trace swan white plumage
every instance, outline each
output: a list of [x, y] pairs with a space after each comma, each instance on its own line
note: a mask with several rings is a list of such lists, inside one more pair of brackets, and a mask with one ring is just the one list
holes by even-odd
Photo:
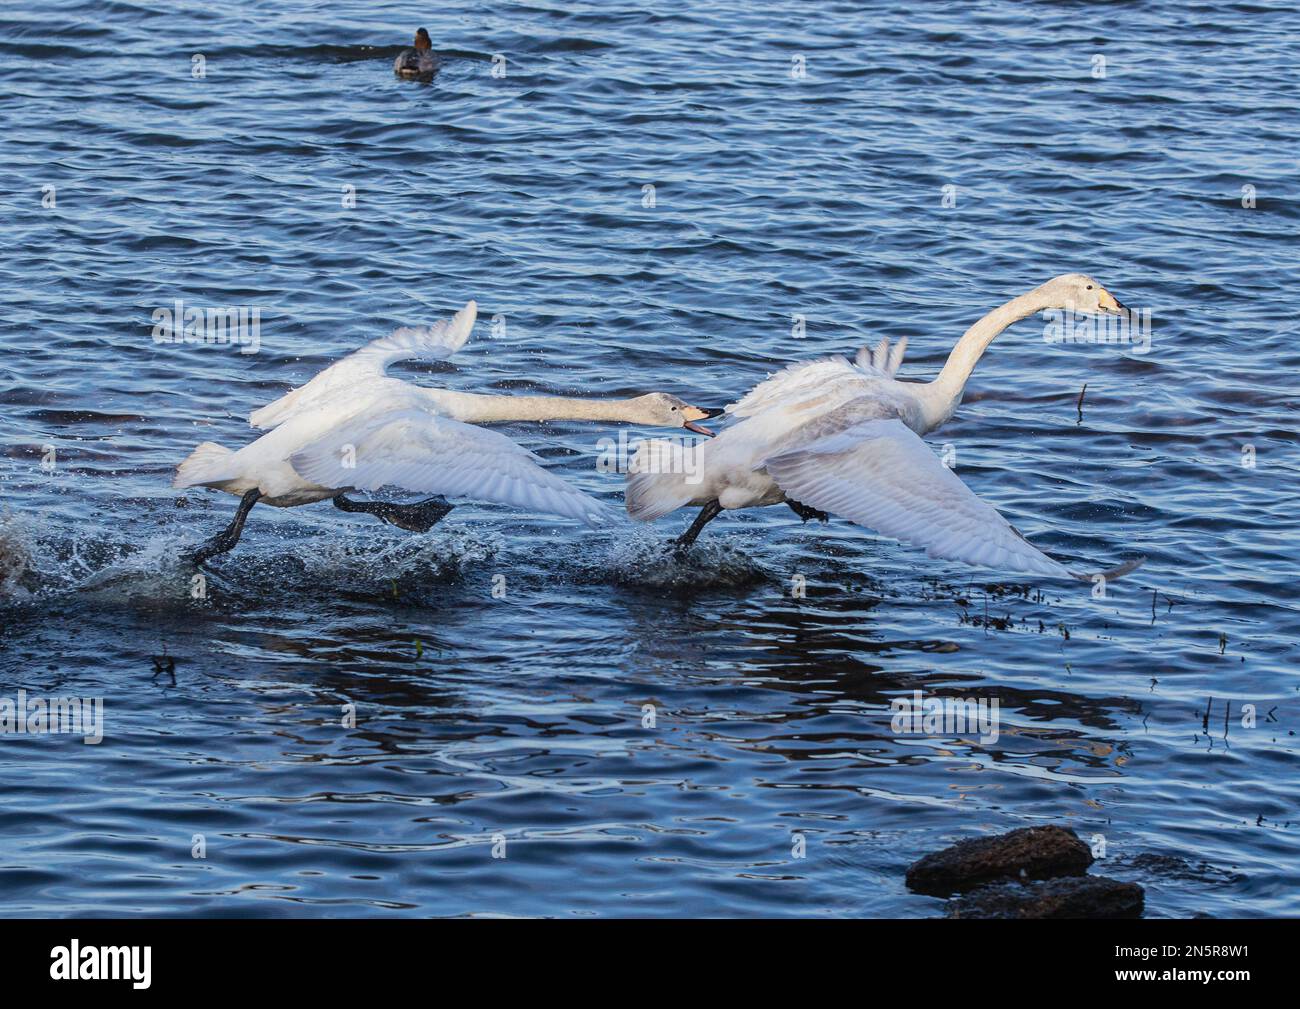
[[544, 396], [480, 395], [417, 386], [386, 374], [389, 365], [405, 359], [445, 360], [465, 343], [476, 319], [477, 307], [472, 300], [452, 319], [424, 328], [403, 327], [334, 363], [304, 385], [249, 415], [250, 425], [270, 431], [235, 452], [213, 443], [202, 443], [177, 469], [173, 487], [208, 486], [241, 497], [241, 505], [229, 527], [194, 554], [197, 563], [235, 546], [248, 512], [257, 502], [288, 508], [331, 498], [341, 510], [366, 512], [404, 528], [424, 532], [452, 507], [439, 498], [411, 505], [352, 501], [342, 496], [347, 489], [374, 490], [384, 486], [510, 505], [569, 517], [594, 525], [606, 510], [602, 504], [542, 467], [538, 458], [505, 436], [473, 425], [517, 420], [592, 419], [686, 428], [707, 434], [696, 422], [723, 411], [699, 409], [663, 392], [617, 401]]
[[[688, 448], [663, 440], [644, 442], [630, 465], [625, 506], [633, 519], [650, 521], [689, 504], [704, 506], [698, 517], [677, 543], [688, 548], [705, 524], [724, 510], [787, 503], [805, 519], [832, 513], [882, 534], [926, 549], [928, 555], [1009, 572], [1087, 579], [1034, 547], [992, 507], [968, 489], [919, 437], [943, 424], [956, 410], [973, 367], [993, 339], [1014, 322], [1048, 309], [1070, 309], [1082, 313], [1122, 313], [1122, 305], [1097, 282], [1081, 273], [1056, 278], [990, 312], [971, 327], [956, 344], [939, 376], [933, 382], [901, 382], [895, 378], [906, 342], [862, 350], [854, 363], [838, 357], [793, 365], [760, 384], [725, 411], [739, 420], [711, 441]], [[1140, 559], [1100, 574], [1113, 579], [1136, 568]]]

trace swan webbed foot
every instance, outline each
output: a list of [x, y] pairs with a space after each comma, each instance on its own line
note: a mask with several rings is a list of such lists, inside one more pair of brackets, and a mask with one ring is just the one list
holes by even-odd
[[722, 507], [716, 499], [705, 504], [688, 530], [673, 542], [675, 552], [678, 558], [684, 557], [688, 553], [704, 526], [722, 512]]
[[381, 519], [406, 530], [414, 532], [426, 532], [445, 517], [455, 507], [439, 496], [409, 505], [394, 506], [395, 514], [387, 518], [381, 515]]
[[814, 519], [824, 524], [829, 522], [830, 515], [823, 511], [812, 508], [793, 500], [786, 500], [788, 505], [801, 519], [805, 523], [811, 519]]
[[234, 518], [226, 528], [202, 544], [191, 556], [191, 562], [196, 566], [200, 566], [213, 557], [232, 550], [238, 543], [249, 512], [262, 495], [259, 489], [255, 488], [248, 491], [242, 496]]
[[350, 500], [341, 494], [332, 499], [336, 507], [346, 512], [371, 514], [386, 523], [408, 531], [420, 533], [426, 532], [449, 513], [454, 506], [440, 496], [409, 504], [399, 504], [387, 502], [363, 502]]

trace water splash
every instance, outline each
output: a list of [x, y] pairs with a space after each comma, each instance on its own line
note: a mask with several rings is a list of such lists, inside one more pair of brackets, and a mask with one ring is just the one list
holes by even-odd
[[10, 511], [0, 512], [0, 600], [12, 597], [24, 598], [30, 595], [29, 576], [32, 561], [26, 531]]
[[[377, 598], [399, 592], [408, 599], [461, 578], [467, 570], [491, 560], [501, 547], [500, 536], [468, 528], [440, 527], [427, 534], [396, 533], [384, 527], [360, 529], [342, 537], [334, 530], [306, 537], [288, 534], [241, 545], [199, 570], [187, 558], [197, 542], [193, 530], [175, 523], [140, 541], [105, 528], [71, 525], [47, 517], [7, 513], [0, 516], [0, 603], [20, 604], [75, 595], [81, 604], [157, 608], [186, 608], [195, 604], [244, 607], [274, 596], [316, 593], [324, 586], [348, 595]], [[203, 582], [221, 587], [212, 602]]]
[[599, 563], [587, 569], [591, 580], [630, 587], [654, 589], [695, 590], [742, 587], [769, 581], [773, 576], [731, 538], [717, 536], [699, 541], [688, 551], [679, 554], [673, 542], [660, 532], [638, 529], [613, 542]]

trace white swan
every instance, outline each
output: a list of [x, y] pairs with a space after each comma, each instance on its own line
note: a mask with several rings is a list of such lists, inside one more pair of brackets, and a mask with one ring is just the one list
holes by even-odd
[[[952, 350], [939, 376], [930, 383], [904, 383], [895, 379], [905, 340], [890, 352], [887, 339], [873, 352], [863, 350], [854, 364], [840, 357], [793, 365], [760, 384], [726, 411], [740, 420], [709, 442], [688, 448], [663, 440], [644, 442], [630, 466], [625, 507], [633, 519], [649, 521], [689, 504], [704, 506], [691, 528], [678, 540], [679, 548], [688, 548], [705, 525], [723, 510], [787, 503], [805, 519], [833, 513], [882, 534], [926, 548], [928, 555], [1006, 571], [1086, 579], [1037, 549], [944, 466], [920, 437], [944, 423], [955, 412], [974, 366], [994, 338], [1013, 323], [1045, 309], [1070, 309], [1085, 313], [1121, 313], [1123, 308], [1099, 283], [1080, 273], [1060, 276], [988, 313], [967, 331]], [[1140, 560], [1101, 574], [1112, 579], [1135, 568]]]
[[596, 524], [605, 506], [538, 465], [538, 458], [502, 434], [472, 426], [477, 423], [529, 420], [587, 419], [684, 428], [708, 435], [696, 422], [724, 411], [695, 408], [663, 392], [615, 401], [558, 397], [469, 394], [417, 386], [385, 374], [389, 364], [408, 359], [444, 360], [462, 346], [472, 330], [477, 310], [472, 300], [452, 319], [424, 328], [401, 328], [329, 366], [308, 383], [249, 415], [251, 426], [272, 430], [235, 452], [211, 442], [201, 444], [178, 466], [173, 487], [208, 486], [242, 498], [231, 525], [197, 550], [195, 564], [235, 546], [249, 510], [257, 503], [289, 508], [331, 498], [341, 510], [373, 514], [387, 522], [416, 531], [426, 531], [452, 508], [439, 497], [412, 505], [352, 501], [342, 496], [347, 489], [372, 490], [385, 486], [531, 508]]

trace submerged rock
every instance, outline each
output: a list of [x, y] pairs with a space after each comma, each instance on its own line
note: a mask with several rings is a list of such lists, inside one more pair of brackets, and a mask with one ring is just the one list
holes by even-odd
[[985, 884], [948, 904], [948, 917], [971, 919], [1054, 919], [1069, 918], [1128, 919], [1141, 917], [1144, 906], [1144, 892], [1141, 886], [1101, 876], [1080, 876], [1029, 883], [1003, 882]]
[[1114, 859], [1110, 863], [1150, 876], [1159, 876], [1182, 882], [1195, 882], [1216, 885], [1238, 884], [1247, 881], [1246, 874], [1216, 867], [1205, 861], [1191, 861], [1176, 855], [1147, 853], [1141, 853], [1131, 857]]
[[1093, 861], [1090, 850], [1071, 829], [1050, 825], [1017, 829], [1001, 835], [966, 840], [922, 858], [909, 867], [906, 878], [907, 886], [916, 892], [945, 897], [997, 879], [1033, 880], [1082, 875]]

